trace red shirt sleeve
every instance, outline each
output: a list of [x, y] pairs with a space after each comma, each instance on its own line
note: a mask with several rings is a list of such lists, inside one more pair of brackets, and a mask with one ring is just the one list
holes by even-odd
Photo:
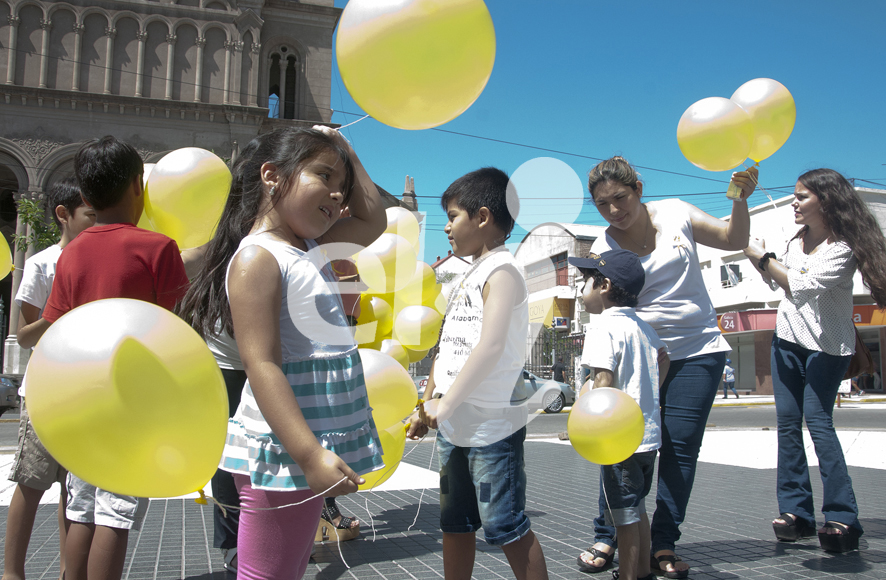
[[163, 247], [158, 256], [155, 267], [155, 286], [158, 305], [171, 311], [178, 301], [183, 298], [189, 286], [189, 282], [179, 250], [175, 241], [170, 239], [168, 244]]
[[56, 271], [51, 292], [41, 316], [52, 324], [62, 316], [72, 309], [70, 287], [70, 282], [63, 252], [56, 265]]

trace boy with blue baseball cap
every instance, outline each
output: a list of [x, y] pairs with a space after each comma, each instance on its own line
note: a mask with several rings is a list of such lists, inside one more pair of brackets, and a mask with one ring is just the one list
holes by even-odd
[[[588, 258], [569, 258], [569, 263], [579, 268], [585, 279], [582, 296], [586, 311], [594, 314], [586, 332], [581, 364], [595, 370], [592, 388], [616, 388], [624, 391], [636, 401], [643, 412], [645, 425], [643, 440], [635, 453], [620, 463], [601, 467], [601, 493], [606, 499], [605, 519], [617, 528], [620, 580], [650, 580], [654, 577], [650, 566], [651, 534], [644, 501], [651, 488], [656, 452], [661, 445], [661, 421], [659, 409], [659, 390], [669, 366], [666, 348], [653, 329], [637, 316], [635, 309], [645, 282], [645, 274], [638, 256], [628, 250], [616, 249], [599, 255], [591, 253]], [[581, 570], [593, 572], [599, 569], [591, 564], [597, 555], [587, 550], [577, 558]], [[581, 388], [580, 396], [587, 394], [587, 384]]]

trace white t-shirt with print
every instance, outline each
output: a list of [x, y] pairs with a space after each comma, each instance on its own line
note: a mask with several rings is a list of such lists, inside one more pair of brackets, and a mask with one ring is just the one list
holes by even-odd
[[605, 310], [599, 315], [591, 317], [587, 329], [581, 360], [581, 365], [596, 369], [605, 369], [614, 373], [612, 387], [624, 391], [636, 401], [643, 412], [645, 427], [643, 440], [636, 452], [652, 451], [661, 447], [662, 440], [659, 395], [658, 349], [665, 346], [651, 326], [640, 319], [634, 308], [614, 307]]

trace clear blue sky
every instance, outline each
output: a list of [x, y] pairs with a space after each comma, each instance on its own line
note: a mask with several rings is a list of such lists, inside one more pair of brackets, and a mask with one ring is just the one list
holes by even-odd
[[[776, 79], [792, 91], [797, 107], [797, 121], [791, 137], [781, 149], [760, 165], [760, 183], [777, 198], [790, 193], [799, 174], [814, 167], [831, 167], [859, 180], [856, 185], [886, 189], [886, 42], [886, 3], [879, 0], [754, 0], [734, 3], [722, 0], [605, 2], [592, 0], [486, 0], [496, 29], [497, 50], [494, 71], [482, 95], [464, 114], [436, 130], [408, 131], [391, 128], [370, 118], [343, 130], [374, 180], [395, 195], [401, 194], [405, 175], [414, 176], [420, 211], [429, 211], [425, 262], [449, 250], [438, 197], [454, 179], [481, 166], [494, 165], [512, 174], [523, 164], [538, 157], [552, 157], [569, 165], [583, 183], [595, 161], [620, 153], [641, 169], [646, 198], [681, 197], [718, 217], [727, 216], [731, 204], [724, 195], [730, 172], [714, 173], [698, 169], [682, 156], [676, 140], [676, 125], [687, 106], [707, 96], [729, 97], [742, 83], [761, 76]], [[577, 216], [555, 198], [532, 212], [538, 220], [605, 225], [594, 208], [586, 203]], [[347, 124], [363, 115], [362, 109], [349, 97], [334, 62], [332, 94], [333, 122]], [[557, 153], [442, 132], [450, 131], [563, 152]], [[750, 204], [761, 205], [767, 197], [755, 192]], [[335, 6], [344, 7], [347, 1], [335, 0]], [[519, 240], [524, 232], [516, 231], [513, 239]]]

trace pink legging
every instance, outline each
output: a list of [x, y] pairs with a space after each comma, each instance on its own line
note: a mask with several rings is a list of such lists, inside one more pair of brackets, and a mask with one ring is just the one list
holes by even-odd
[[281, 506], [302, 501], [314, 495], [310, 490], [298, 491], [268, 491], [253, 489], [248, 476], [234, 473], [234, 480], [239, 493], [242, 511], [239, 520], [237, 564], [237, 580], [297, 580], [303, 577], [307, 568], [324, 501], [322, 497], [317, 497], [297, 506], [265, 511], [247, 511], [248, 508], [264, 508]]

